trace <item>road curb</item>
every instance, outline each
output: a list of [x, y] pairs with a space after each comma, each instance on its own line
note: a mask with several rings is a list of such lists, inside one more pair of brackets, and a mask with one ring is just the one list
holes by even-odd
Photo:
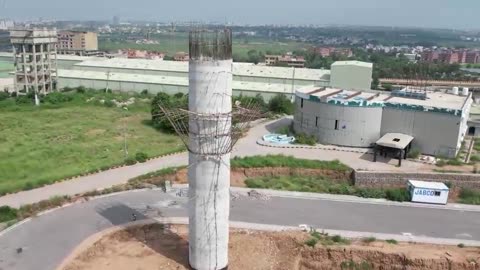
[[339, 147], [323, 146], [319, 146], [299, 145], [291, 144], [285, 145], [281, 145], [273, 144], [266, 142], [262, 139], [257, 139], [256, 143], [261, 146], [273, 148], [288, 149], [302, 149], [321, 150], [328, 151], [347, 152], [365, 154], [369, 154], [373, 155], [373, 151], [369, 150], [363, 151], [355, 149], [343, 148]]

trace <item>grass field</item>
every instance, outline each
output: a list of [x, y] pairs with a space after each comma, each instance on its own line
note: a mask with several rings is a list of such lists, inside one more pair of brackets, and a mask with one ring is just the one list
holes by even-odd
[[133, 157], [138, 152], [143, 152], [152, 157], [177, 151], [183, 149], [178, 137], [160, 132], [146, 124], [150, 118], [149, 100], [139, 101], [128, 111], [113, 107], [108, 107], [93, 102], [86, 103], [86, 99], [95, 96], [103, 99], [114, 98], [115, 94], [101, 97], [91, 94], [75, 94], [75, 100], [57, 105], [42, 104], [38, 109], [31, 105], [15, 105], [12, 100], [0, 101], [0, 129], [2, 133], [0, 140], [0, 194], [27, 189], [50, 183], [68, 177], [124, 163], [125, 159], [124, 146], [124, 130], [126, 130], [127, 146], [129, 157]]
[[342, 171], [349, 171], [352, 169], [337, 160], [331, 161], [313, 160], [296, 158], [292, 156], [278, 155], [267, 155], [265, 156], [236, 157], [231, 160], [231, 168], [253, 168], [276, 167], [303, 168], [316, 169], [324, 169]]
[[464, 189], [462, 189], [460, 193], [459, 199], [460, 203], [469, 204], [480, 205], [480, 191], [476, 190]]
[[245, 180], [245, 184], [250, 188], [270, 189], [290, 191], [307, 192], [350, 195], [367, 198], [383, 198], [394, 201], [409, 201], [409, 195], [407, 190], [403, 188], [379, 189], [381, 188], [362, 188], [347, 184], [348, 183], [331, 180], [326, 177], [322, 177], [318, 176], [314, 177], [291, 175], [286, 176], [252, 178]]
[[[188, 37], [186, 33], [176, 33], [175, 36], [172, 34], [159, 34], [152, 37], [152, 39], [158, 40], [160, 44], [137, 44], [132, 41], [128, 41], [117, 39], [108, 40], [104, 38], [99, 38], [99, 50], [134, 49], [160, 51], [172, 56], [177, 52], [181, 51], [188, 52]], [[309, 44], [294, 42], [290, 41], [282, 42], [271, 40], [255, 38], [249, 38], [247, 39], [243, 38], [233, 39], [233, 54], [237, 56], [246, 56], [248, 51], [255, 50], [265, 53], [269, 51], [273, 53], [283, 53], [290, 51], [299, 50], [303, 48], [308, 48]]]

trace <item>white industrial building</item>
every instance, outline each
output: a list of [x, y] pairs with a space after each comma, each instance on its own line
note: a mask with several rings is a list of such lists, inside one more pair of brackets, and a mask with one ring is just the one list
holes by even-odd
[[402, 144], [403, 155], [412, 148], [417, 148], [424, 154], [449, 157], [455, 157], [467, 132], [467, 123], [472, 103], [471, 94], [465, 91], [455, 93], [415, 91], [407, 88], [402, 90], [389, 93], [370, 91], [354, 91], [335, 88], [306, 87], [299, 89], [296, 93], [296, 110], [294, 118], [294, 127], [297, 132], [302, 132], [316, 136], [320, 143], [354, 147], [372, 147], [385, 135], [395, 133], [411, 136], [413, 140]]
[[331, 66], [331, 74], [330, 85], [331, 87], [349, 90], [367, 90], [371, 89], [373, 66], [373, 64], [371, 63], [356, 61], [336, 61]]
[[[58, 69], [58, 87], [76, 87], [81, 86], [99, 89], [108, 88], [113, 90], [138, 92], [146, 89], [153, 93], [163, 91], [169, 93], [175, 93], [179, 92], [188, 93], [188, 62], [138, 59], [92, 57], [64, 55], [59, 55], [57, 61]], [[322, 87], [331, 86], [331, 76], [335, 79], [337, 85], [359, 85], [351, 89], [370, 90], [371, 73], [371, 64], [355, 61], [348, 61], [337, 68], [332, 65], [333, 70], [265, 66], [248, 63], [233, 63], [232, 69], [233, 81], [233, 95], [253, 95], [261, 94], [266, 100], [277, 94], [284, 94], [293, 99], [296, 89], [306, 86], [317, 86]], [[11, 61], [12, 57], [10, 53], [0, 53], [0, 61]], [[354, 79], [353, 83], [338, 84]], [[369, 70], [364, 66], [370, 66]]]

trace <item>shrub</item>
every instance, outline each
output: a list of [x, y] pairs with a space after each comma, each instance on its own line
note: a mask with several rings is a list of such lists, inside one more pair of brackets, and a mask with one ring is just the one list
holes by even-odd
[[148, 155], [146, 153], [142, 152], [137, 152], [135, 156], [135, 160], [141, 163], [143, 163], [147, 161], [148, 157]]
[[10, 97], [9, 93], [5, 92], [0, 92], [0, 101], [6, 100], [6, 99]]
[[364, 198], [384, 198], [386, 197], [386, 193], [385, 191], [381, 189], [367, 188], [359, 188], [361, 189], [357, 189], [355, 193], [353, 195]]
[[389, 83], [383, 83], [382, 86], [386, 91], [390, 91], [393, 90], [393, 85]]
[[104, 105], [104, 106], [109, 107], [114, 107], [116, 106], [114, 102], [111, 100], [105, 100]]
[[475, 190], [464, 188], [462, 188], [459, 195], [460, 201], [460, 203], [480, 205], [480, 192], [479, 190]]
[[267, 109], [267, 105], [262, 95], [261, 94], [257, 94], [257, 95], [253, 97], [251, 96], [243, 96], [242, 94], [239, 96], [233, 97], [232, 104], [237, 104], [235, 103], [240, 102], [240, 106], [247, 107], [259, 106], [258, 107], [261, 112], [262, 111], [266, 111]]
[[311, 247], [315, 247], [316, 243], [317, 245], [318, 240], [315, 238], [311, 238], [305, 242], [306, 245]]
[[[168, 108], [177, 108], [188, 109], [188, 99], [182, 93], [182, 97], [177, 96], [177, 97], [169, 95], [160, 91], [152, 100], [151, 107], [152, 125], [156, 128], [168, 133], [175, 133], [175, 130], [168, 119], [164, 115], [160, 107], [161, 106]], [[188, 126], [188, 117], [185, 120], [185, 126]]]
[[398, 241], [394, 239], [389, 239], [385, 241], [388, 243], [391, 244], [398, 244]]
[[292, 115], [294, 111], [294, 105], [291, 101], [286, 95], [282, 94], [278, 94], [269, 101], [268, 106], [269, 111], [276, 113], [281, 113], [289, 115]]
[[80, 86], [76, 88], [76, 92], [79, 93], [85, 93], [86, 92], [86, 88], [84, 86]]
[[0, 223], [7, 222], [16, 219], [18, 216], [18, 210], [10, 207], [8, 206], [1, 206], [0, 209]]
[[317, 239], [321, 239], [323, 236], [321, 233], [315, 230], [316, 231], [311, 232], [310, 234], [313, 238]]
[[411, 201], [410, 194], [406, 189], [401, 188], [399, 189], [390, 189], [386, 191], [386, 199], [393, 201], [403, 202], [406, 201]]
[[313, 135], [308, 135], [304, 133], [299, 133], [295, 135], [295, 144], [301, 144], [313, 146], [317, 144], [317, 141], [315, 136]]
[[457, 245], [459, 248], [463, 248], [466, 246], [462, 243], [461, 243]]
[[43, 102], [49, 103], [52, 104], [58, 104], [68, 102], [72, 100], [72, 96], [59, 92], [52, 92], [44, 97]]
[[445, 166], [447, 163], [445, 160], [441, 159], [442, 160], [437, 160], [436, 165], [436, 166], [441, 167]]
[[173, 96], [174, 98], [179, 99], [183, 98], [185, 95], [181, 92], [177, 92], [179, 93], [175, 93]]
[[473, 155], [470, 157], [470, 161], [475, 162], [476, 162], [480, 161], [480, 156], [478, 155]]
[[412, 159], [416, 159], [420, 156], [421, 152], [418, 148], [414, 148], [408, 153], [407, 157]]
[[142, 90], [140, 94], [143, 96], [147, 96], [149, 93], [150, 92], [146, 89]]
[[347, 239], [342, 237], [339, 235], [335, 235], [331, 237], [331, 240], [335, 243], [346, 244], [350, 244], [350, 240]]
[[128, 158], [125, 160], [125, 164], [131, 166], [129, 165], [133, 165], [137, 163], [137, 160], [133, 158]]
[[33, 104], [34, 102], [34, 94], [30, 93], [26, 95], [20, 95], [16, 96], [15, 102], [18, 104]]
[[448, 159], [446, 164], [448, 165], [455, 166], [460, 166], [464, 165], [464, 162], [458, 159]]
[[362, 242], [367, 243], [371, 243], [376, 241], [376, 238], [374, 237], [365, 237], [367, 238], [363, 238], [362, 241]]
[[24, 191], [31, 190], [34, 188], [34, 184], [30, 182], [26, 182], [24, 185], [23, 189]]

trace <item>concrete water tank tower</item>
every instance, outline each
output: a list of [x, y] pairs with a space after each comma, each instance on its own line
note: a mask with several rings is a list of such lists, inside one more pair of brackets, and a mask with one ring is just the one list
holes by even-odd
[[462, 96], [468, 96], [469, 94], [469, 88], [465, 87], [462, 89]]
[[229, 217], [230, 203], [230, 154], [234, 145], [242, 135], [250, 121], [259, 116], [256, 104], [242, 104], [238, 102], [232, 105], [232, 35], [230, 30], [213, 31], [199, 30], [190, 31], [189, 42], [189, 82], [188, 109], [170, 104], [160, 104], [160, 108], [165, 116], [170, 122], [186, 146], [189, 152], [188, 178], [189, 182], [189, 262], [192, 269], [199, 270], [219, 270], [228, 268]]

